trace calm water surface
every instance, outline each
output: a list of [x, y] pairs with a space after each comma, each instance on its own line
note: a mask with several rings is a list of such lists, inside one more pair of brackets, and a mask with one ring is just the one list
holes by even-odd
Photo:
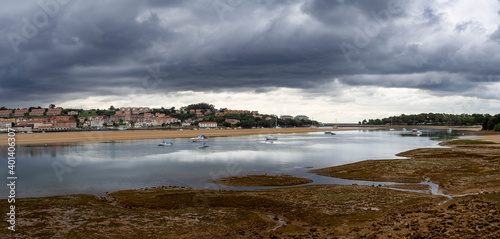
[[[422, 136], [404, 135], [397, 131], [341, 131], [334, 135], [326, 135], [322, 132], [303, 134], [291, 134], [277, 135], [279, 140], [271, 142], [264, 139], [264, 135], [210, 138], [206, 148], [200, 148], [201, 143], [192, 143], [185, 139], [170, 139], [174, 146], [158, 147], [159, 140], [136, 140], [83, 143], [46, 147], [31, 147], [21, 146], [17, 148], [17, 197], [32, 197], [80, 193], [101, 194], [123, 189], [130, 189], [166, 185], [174, 185], [201, 188], [217, 188], [222, 187], [205, 182], [208, 179], [229, 176], [252, 174], [289, 174], [313, 179], [317, 183], [352, 184], [353, 181], [324, 177], [306, 173], [309, 167], [318, 168], [346, 164], [368, 159], [394, 159], [399, 152], [422, 147], [438, 147], [436, 137], [446, 135], [445, 131], [426, 131]], [[7, 178], [7, 166], [1, 171], [0, 176]], [[3, 146], [0, 150], [3, 156], [8, 154]], [[371, 182], [354, 181], [358, 184], [370, 184]], [[7, 195], [6, 187], [1, 187], [4, 192], [0, 195]], [[222, 188], [235, 189], [231, 186]]]

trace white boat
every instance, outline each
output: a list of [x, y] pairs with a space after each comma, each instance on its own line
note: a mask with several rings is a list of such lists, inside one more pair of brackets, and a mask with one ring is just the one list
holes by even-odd
[[191, 141], [194, 142], [204, 142], [208, 141], [208, 138], [204, 135], [199, 135], [199, 136], [195, 138], [191, 138]]
[[404, 132], [408, 130], [405, 128], [403, 128], [402, 131], [404, 131]]
[[172, 146], [173, 144], [174, 143], [170, 142], [163, 141], [157, 146]]
[[277, 140], [279, 139], [275, 136], [271, 135], [267, 135], [266, 137], [265, 135], [266, 140]]
[[394, 130], [396, 129], [392, 128], [392, 124], [393, 122], [391, 117], [391, 119], [390, 127], [389, 131], [396, 131]]

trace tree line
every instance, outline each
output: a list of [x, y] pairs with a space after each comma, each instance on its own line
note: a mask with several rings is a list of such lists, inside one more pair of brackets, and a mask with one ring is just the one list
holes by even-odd
[[419, 114], [408, 114], [410, 115], [403, 114], [380, 119], [371, 119], [358, 122], [361, 125], [391, 125], [389, 124], [398, 125], [439, 125], [462, 126], [482, 125], [484, 130], [496, 130], [500, 131], [500, 114], [495, 115], [493, 116], [489, 114], [456, 114], [434, 113], [421, 113]]

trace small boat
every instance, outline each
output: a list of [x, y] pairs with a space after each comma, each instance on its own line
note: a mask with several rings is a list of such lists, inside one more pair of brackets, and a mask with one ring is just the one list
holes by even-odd
[[417, 131], [415, 134], [418, 136], [422, 135], [422, 132], [421, 131]]
[[278, 140], [278, 138], [277, 137], [272, 135], [267, 135], [269, 136], [265, 136], [266, 140]]
[[174, 143], [170, 142], [163, 141], [157, 146], [172, 146], [173, 144]]
[[418, 129], [412, 129], [413, 134], [414, 133], [417, 133], [418, 131]]
[[204, 142], [208, 141], [208, 138], [204, 135], [199, 135], [199, 136], [195, 138], [191, 138], [191, 141], [194, 142]]
[[407, 131], [407, 129], [405, 128], [403, 128], [402, 131]]
[[394, 128], [390, 128], [389, 131], [395, 131], [395, 129]]
[[323, 133], [327, 134], [331, 134], [331, 131], [326, 131]]

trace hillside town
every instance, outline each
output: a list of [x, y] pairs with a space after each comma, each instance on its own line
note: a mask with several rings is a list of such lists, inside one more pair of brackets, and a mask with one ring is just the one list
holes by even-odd
[[66, 109], [52, 104], [47, 108], [36, 107], [12, 109], [8, 109], [3, 106], [0, 110], [0, 128], [12, 127], [19, 131], [34, 132], [79, 130], [83, 129], [90, 130], [109, 130], [144, 129], [157, 128], [180, 129], [184, 128], [191, 129], [206, 128], [210, 129], [227, 128], [258, 128], [281, 127], [299, 127], [317, 125], [318, 123], [310, 120], [308, 116], [302, 115], [293, 116], [289, 115], [281, 115], [261, 114], [257, 111], [222, 109], [217, 109], [212, 105], [205, 103], [199, 103], [177, 109], [173, 108], [123, 107], [111, 107], [105, 110], [95, 109], [88, 110], [80, 109]]

